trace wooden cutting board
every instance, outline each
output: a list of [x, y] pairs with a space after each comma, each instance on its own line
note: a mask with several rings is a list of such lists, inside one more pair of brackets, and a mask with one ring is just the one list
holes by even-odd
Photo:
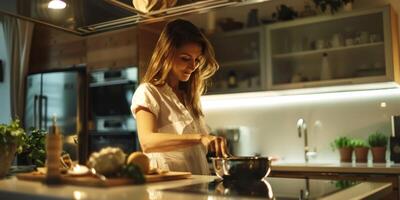
[[[67, 184], [84, 186], [105, 187], [109, 187], [127, 185], [135, 184], [134, 180], [126, 178], [108, 178], [107, 180], [103, 181], [96, 177], [91, 175], [80, 176], [76, 176], [62, 175], [61, 182], [63, 184]], [[192, 177], [190, 172], [175, 172], [171, 171], [164, 174], [145, 175], [146, 181], [148, 183], [161, 181], [165, 181], [183, 179]], [[45, 179], [45, 175], [41, 173], [37, 172], [32, 172], [28, 173], [20, 173], [15, 176], [20, 180], [39, 181], [43, 182]]]

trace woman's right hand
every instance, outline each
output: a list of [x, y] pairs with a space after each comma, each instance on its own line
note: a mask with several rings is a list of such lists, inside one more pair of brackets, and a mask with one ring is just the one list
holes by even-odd
[[216, 157], [229, 157], [231, 156], [228, 150], [228, 148], [226, 140], [224, 137], [211, 135], [202, 135], [201, 139], [201, 143], [206, 147], [208, 147], [216, 153]]

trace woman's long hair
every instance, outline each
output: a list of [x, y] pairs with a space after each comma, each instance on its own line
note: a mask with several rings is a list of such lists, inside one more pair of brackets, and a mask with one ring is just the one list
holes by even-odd
[[174, 56], [179, 48], [183, 45], [189, 43], [196, 43], [201, 46], [202, 54], [199, 58], [198, 68], [192, 73], [188, 81], [179, 83], [179, 87], [184, 90], [185, 94], [184, 99], [186, 107], [197, 117], [203, 116], [200, 99], [200, 97], [206, 90], [207, 81], [216, 71], [219, 67], [215, 59], [214, 51], [210, 43], [197, 27], [190, 22], [182, 19], [178, 19], [168, 23], [164, 28], [159, 38], [153, 53], [147, 70], [142, 82], [146, 83], [151, 83], [157, 86], [166, 84], [167, 77], [172, 68]]

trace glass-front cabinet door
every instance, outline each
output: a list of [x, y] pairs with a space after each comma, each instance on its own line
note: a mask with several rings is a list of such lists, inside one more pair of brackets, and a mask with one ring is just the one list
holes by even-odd
[[212, 81], [208, 90], [207, 94], [230, 93], [254, 91], [265, 90], [266, 82], [264, 77], [266, 73], [265, 63], [264, 50], [264, 45], [265, 43], [263, 39], [265, 36], [263, 33], [264, 29], [261, 27], [257, 27], [253, 28], [247, 28], [240, 30], [231, 31], [213, 34], [210, 38], [210, 40], [214, 48], [217, 60], [220, 66], [220, 68], [212, 78]]
[[393, 54], [396, 50], [392, 49], [392, 36], [397, 38], [397, 35], [392, 35], [391, 12], [389, 5], [387, 7], [368, 10], [338, 13], [334, 15], [326, 15], [301, 19], [293, 21], [273, 24], [266, 27], [267, 60], [268, 70], [268, 86], [272, 89], [285, 89], [349, 84], [394, 81], [393, 67], [397, 64], [393, 62], [394, 56]]

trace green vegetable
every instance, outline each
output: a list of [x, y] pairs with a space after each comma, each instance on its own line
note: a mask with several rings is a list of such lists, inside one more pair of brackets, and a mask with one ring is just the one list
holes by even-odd
[[0, 146], [9, 147], [7, 146], [15, 144], [17, 147], [17, 153], [21, 153], [23, 149], [23, 145], [25, 144], [26, 138], [26, 134], [24, 130], [20, 125], [20, 121], [21, 120], [18, 119], [11, 121], [10, 124], [0, 124]]
[[368, 143], [367, 145], [366, 141], [359, 139], [352, 139], [351, 142], [351, 146], [355, 148], [366, 147], [368, 147]]
[[331, 146], [333, 150], [341, 148], [352, 147], [351, 143], [351, 139], [345, 136], [341, 137], [340, 137], [334, 140], [331, 144]]
[[120, 174], [124, 177], [127, 177], [132, 179], [136, 182], [135, 183], [141, 184], [145, 183], [145, 179], [144, 175], [141, 170], [137, 165], [133, 164], [122, 165], [122, 174]]
[[373, 134], [369, 135], [368, 140], [369, 145], [372, 147], [383, 147], [387, 145], [388, 141], [388, 137], [382, 133], [378, 131]]
[[336, 188], [343, 189], [348, 188], [352, 186], [357, 184], [357, 181], [351, 180], [339, 180], [334, 182]]

